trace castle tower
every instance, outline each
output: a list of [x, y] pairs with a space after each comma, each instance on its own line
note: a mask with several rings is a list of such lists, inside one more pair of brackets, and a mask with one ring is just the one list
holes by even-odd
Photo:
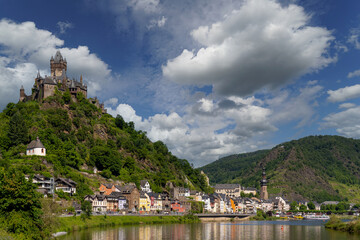
[[66, 74], [67, 66], [67, 62], [65, 58], [64, 60], [60, 52], [61, 51], [57, 51], [55, 55], [55, 58], [53, 57], [52, 56], [50, 60], [51, 76], [59, 77], [62, 76], [64, 70]]
[[260, 199], [267, 200], [268, 198], [267, 185], [268, 181], [266, 179], [265, 167], [263, 167], [262, 178], [262, 180], [260, 182], [260, 187], [261, 185], [260, 192]]
[[25, 91], [23, 87], [23, 84], [20, 89], [20, 96], [19, 101], [22, 102], [26, 97]]

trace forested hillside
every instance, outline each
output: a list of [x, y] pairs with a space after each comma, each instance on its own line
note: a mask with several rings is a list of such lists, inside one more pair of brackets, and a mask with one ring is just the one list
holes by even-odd
[[[46, 175], [61, 176], [73, 179], [79, 184], [78, 195], [82, 196], [92, 191], [89, 187], [93, 189], [98, 187], [99, 181], [88, 178], [92, 173], [93, 167], [96, 167], [104, 178], [136, 183], [138, 186], [141, 179], [148, 179], [154, 191], [160, 192], [165, 190], [166, 181], [172, 181], [175, 185], [188, 187], [200, 190], [207, 190], [207, 185], [204, 177], [199, 170], [193, 169], [187, 160], [179, 159], [171, 154], [165, 144], [159, 141], [154, 143], [148, 139], [145, 132], [136, 131], [132, 122], [126, 123], [120, 115], [115, 118], [108, 114], [104, 114], [92, 103], [81, 94], [77, 94], [77, 99], [72, 99], [69, 92], [62, 93], [57, 91], [55, 95], [48, 98], [42, 103], [34, 101], [16, 103], [9, 103], [0, 115], [0, 167], [15, 167], [26, 174], [39, 173]], [[38, 136], [48, 151], [46, 158], [24, 156], [27, 144]]]
[[268, 190], [271, 196], [281, 195], [286, 197], [291, 200], [295, 199], [305, 199], [318, 201], [333, 200], [346, 200], [356, 202], [360, 202], [360, 140], [351, 139], [338, 136], [311, 136], [296, 140], [287, 142], [277, 146], [270, 150], [266, 150], [243, 154], [229, 156], [218, 160], [201, 168], [210, 178], [211, 183], [240, 183], [246, 186], [253, 186], [259, 188], [259, 182], [261, 178], [261, 166], [265, 166], [267, 175], [269, 181]]

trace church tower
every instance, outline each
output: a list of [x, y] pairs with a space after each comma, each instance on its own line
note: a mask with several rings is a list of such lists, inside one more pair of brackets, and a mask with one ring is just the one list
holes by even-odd
[[51, 57], [50, 64], [51, 72], [51, 76], [54, 77], [59, 77], [63, 75], [63, 73], [64, 71], [66, 75], [67, 66], [67, 62], [65, 58], [64, 60], [60, 52], [61, 51], [57, 51], [55, 55], [55, 59], [54, 57]]
[[267, 184], [265, 169], [265, 167], [263, 167], [262, 178], [262, 180], [260, 182], [260, 187], [261, 185], [260, 192], [260, 199], [266, 200], [268, 199]]

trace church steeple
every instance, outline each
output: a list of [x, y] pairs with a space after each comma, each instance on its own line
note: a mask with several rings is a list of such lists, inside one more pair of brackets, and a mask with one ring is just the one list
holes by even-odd
[[266, 200], [268, 199], [267, 185], [268, 181], [267, 182], [266, 176], [265, 167], [263, 167], [262, 172], [262, 178], [260, 182], [260, 198]]

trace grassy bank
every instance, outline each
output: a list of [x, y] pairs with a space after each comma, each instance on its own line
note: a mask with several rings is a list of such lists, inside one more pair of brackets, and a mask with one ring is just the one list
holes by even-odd
[[78, 216], [74, 217], [67, 217], [59, 218], [60, 226], [56, 231], [64, 231], [68, 232], [80, 230], [89, 228], [110, 226], [125, 225], [148, 224], [178, 223], [189, 223], [200, 222], [199, 217], [192, 215], [187, 215], [183, 216], [92, 216], [91, 218], [84, 221]]
[[338, 216], [332, 215], [330, 219], [325, 225], [326, 228], [335, 230], [347, 232], [351, 233], [355, 233], [360, 234], [360, 219], [358, 218], [355, 220], [347, 222], [342, 222]]

